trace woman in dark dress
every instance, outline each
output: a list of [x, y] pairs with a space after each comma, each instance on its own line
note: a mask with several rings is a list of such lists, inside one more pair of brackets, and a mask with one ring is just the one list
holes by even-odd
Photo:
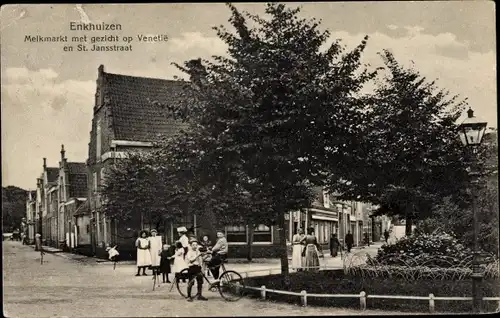
[[338, 239], [336, 234], [331, 234], [330, 243], [330, 249], [331, 255], [332, 257], [336, 257], [338, 255], [338, 251], [340, 246], [340, 243]]
[[162, 272], [163, 283], [170, 283], [169, 277], [168, 274], [171, 273], [171, 262], [175, 253], [173, 248], [169, 245], [164, 243], [163, 248], [163, 249], [160, 254], [160, 266], [159, 270], [161, 274]]
[[304, 262], [304, 271], [319, 271], [320, 266], [319, 261], [319, 253], [320, 247], [317, 241], [317, 239], [314, 235], [313, 229], [308, 229], [308, 234], [301, 240], [306, 246], [303, 252], [303, 256], [305, 257]]

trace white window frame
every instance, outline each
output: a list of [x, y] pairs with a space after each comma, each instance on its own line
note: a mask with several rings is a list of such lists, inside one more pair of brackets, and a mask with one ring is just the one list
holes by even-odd
[[99, 192], [97, 190], [98, 185], [97, 178], [97, 172], [93, 172], [93, 189], [94, 193], [95, 193]]
[[[247, 245], [249, 239], [249, 235], [248, 226], [245, 226], [245, 238], [246, 236], [245, 242], [232, 242], [228, 241], [228, 245]], [[227, 240], [228, 234], [228, 228], [233, 226], [224, 226], [224, 233]], [[232, 225], [235, 226], [237, 225]]]
[[[270, 242], [253, 242], [252, 245], [272, 245], [274, 242], [274, 226], [267, 226], [270, 228], [271, 240]], [[246, 242], [229, 242], [228, 240], [228, 245], [236, 245], [234, 246], [241, 245], [247, 245], [248, 243], [249, 237], [249, 233], [248, 224], [246, 227]], [[225, 226], [224, 229], [225, 235], [227, 239], [227, 226]]]
[[103, 166], [100, 170], [100, 180], [99, 184], [102, 186], [105, 180], [105, 178], [106, 168], [104, 167]]
[[324, 190], [322, 191], [323, 195], [323, 206], [326, 208], [330, 208], [331, 204], [330, 205], [330, 200], [328, 192], [327, 192]]

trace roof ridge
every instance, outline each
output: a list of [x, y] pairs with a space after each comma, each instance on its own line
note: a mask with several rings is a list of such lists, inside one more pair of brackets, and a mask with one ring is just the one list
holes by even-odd
[[161, 81], [179, 83], [190, 83], [190, 81], [185, 81], [172, 79], [168, 79], [153, 77], [140, 76], [126, 75], [122, 74], [112, 73], [104, 72], [106, 73], [102, 73], [106, 76], [109, 75], [113, 76], [129, 78], [141, 79], [145, 79]]

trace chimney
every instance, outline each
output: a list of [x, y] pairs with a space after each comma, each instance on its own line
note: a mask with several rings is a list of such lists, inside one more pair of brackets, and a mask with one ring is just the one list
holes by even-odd
[[65, 152], [64, 145], [61, 145], [61, 152], [60, 150], [61, 156], [61, 162], [64, 162], [65, 156]]
[[104, 87], [103, 88], [104, 82], [104, 65], [101, 64], [98, 68], [98, 77], [96, 83], [95, 104], [94, 109], [95, 107], [95, 110], [101, 107], [103, 103]]
[[43, 165], [44, 171], [47, 167], [46, 162], [46, 158], [43, 158]]
[[193, 59], [187, 62], [186, 66], [190, 75], [190, 81], [194, 84], [198, 86], [203, 83], [207, 73], [205, 66], [204, 67], [200, 58], [196, 59]]
[[98, 74], [100, 78], [104, 72], [104, 65], [101, 64], [98, 68]]

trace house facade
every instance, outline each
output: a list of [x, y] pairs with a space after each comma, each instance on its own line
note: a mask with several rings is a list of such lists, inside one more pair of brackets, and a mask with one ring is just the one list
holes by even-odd
[[66, 249], [71, 250], [78, 246], [78, 233], [79, 229], [76, 220], [75, 213], [79, 207], [87, 201], [88, 189], [88, 183], [87, 179], [88, 175], [86, 163], [80, 162], [68, 162], [65, 153], [64, 144], [61, 147], [61, 159], [59, 163], [58, 188], [58, 216], [57, 220], [58, 232], [58, 240]]
[[57, 229], [57, 207], [58, 203], [57, 182], [59, 169], [54, 167], [47, 167], [46, 158], [43, 158], [43, 170], [41, 175], [37, 182], [37, 201], [36, 206], [39, 223], [39, 229], [41, 233], [43, 242], [47, 245], [56, 247], [58, 246]]
[[[135, 249], [134, 244], [138, 231], [143, 228], [149, 228], [148, 219], [143, 217], [140, 222], [132, 224], [109, 220], [101, 210], [102, 200], [100, 189], [106, 177], [106, 169], [116, 161], [126, 157], [128, 152], [137, 150], [146, 151], [152, 149], [152, 142], [162, 135], [170, 136], [180, 131], [185, 125], [166, 118], [163, 107], [153, 104], [153, 100], [167, 103], [177, 96], [182, 84], [176, 81], [122, 75], [106, 73], [102, 64], [98, 70], [95, 100], [88, 152], [87, 164], [88, 168], [88, 197], [87, 204], [77, 211], [79, 224], [88, 225], [89, 229], [89, 239], [92, 249], [90, 253], [97, 255], [104, 255], [106, 246], [112, 244], [120, 245], [121, 256], [135, 258]], [[164, 224], [158, 230], [165, 239], [170, 238], [174, 235], [173, 229], [182, 225], [193, 225], [194, 216], [186, 216], [185, 220], [180, 220], [168, 226]]]
[[30, 244], [34, 244], [34, 240], [36, 232], [37, 219], [36, 206], [36, 191], [30, 191], [32, 190], [28, 191], [28, 195], [26, 203], [26, 213], [27, 239], [27, 243]]

